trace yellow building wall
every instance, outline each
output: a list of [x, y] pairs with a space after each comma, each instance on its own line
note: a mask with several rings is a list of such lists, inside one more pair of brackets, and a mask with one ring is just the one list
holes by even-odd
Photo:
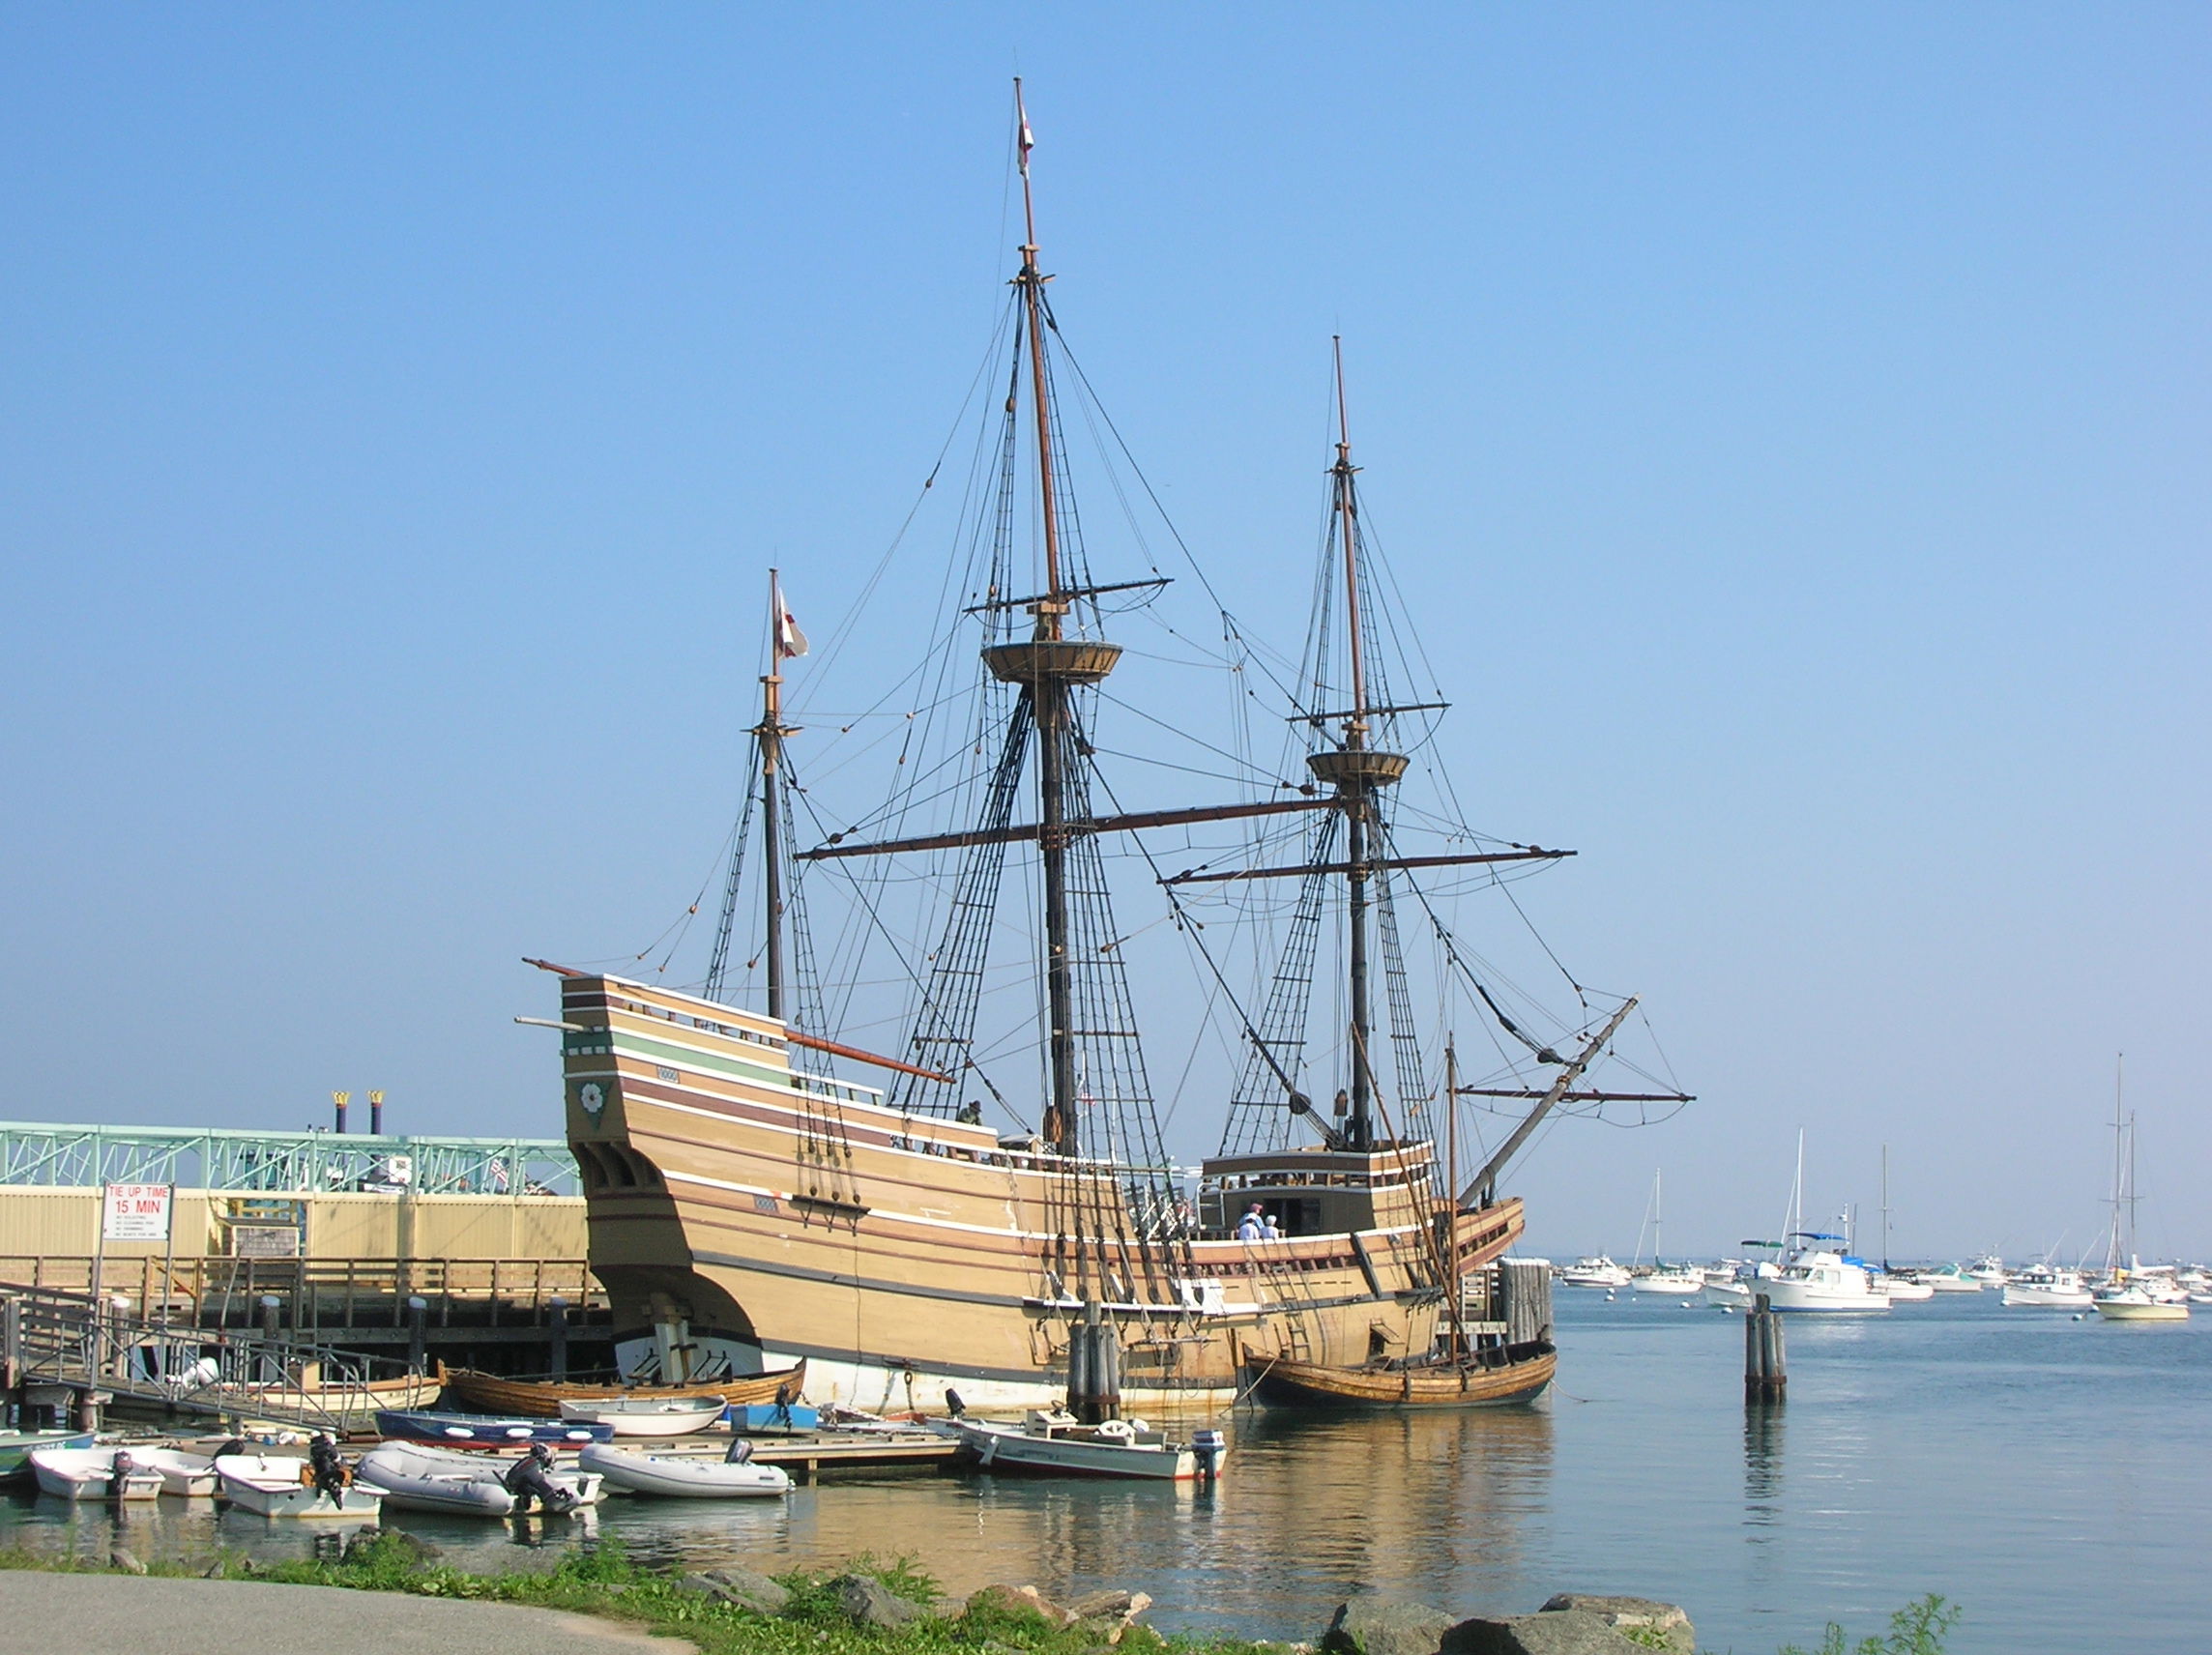
[[[436, 1194], [409, 1197], [345, 1192], [269, 1196], [273, 1200], [300, 1199], [307, 1204], [306, 1254], [316, 1260], [374, 1259], [580, 1260], [586, 1256], [585, 1201], [580, 1197]], [[0, 1260], [92, 1257], [100, 1248], [101, 1192], [97, 1189], [28, 1186], [0, 1186]], [[243, 1198], [235, 1192], [178, 1190], [173, 1214], [174, 1250], [179, 1257], [226, 1254], [228, 1226], [218, 1220]], [[108, 1259], [160, 1258], [168, 1249], [163, 1242], [117, 1242], [105, 1246]]]

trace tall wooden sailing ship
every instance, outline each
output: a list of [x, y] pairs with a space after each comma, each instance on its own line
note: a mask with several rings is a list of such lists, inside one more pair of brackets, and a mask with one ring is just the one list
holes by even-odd
[[[1376, 681], [1380, 635], [1339, 375], [1324, 571], [1295, 713], [1307, 775], [1290, 796], [1139, 812], [1098, 809], [1098, 688], [1121, 663], [1102, 599], [1151, 583], [1092, 580], [1074, 515], [1052, 366], [1059, 337], [1039, 262], [1027, 121], [1017, 113], [1025, 236], [1011, 288], [1009, 379], [987, 508], [988, 571], [971, 612], [981, 624], [978, 820], [919, 837], [847, 832], [801, 851], [787, 795], [781, 687], [790, 626], [779, 598], [755, 747], [763, 843], [765, 1005], [727, 1004], [725, 974], [740, 888], [734, 861], [713, 963], [701, 993], [560, 967], [568, 1126], [588, 1197], [591, 1265], [612, 1298], [620, 1347], [633, 1370], [666, 1384], [805, 1365], [810, 1397], [871, 1408], [933, 1407], [947, 1387], [981, 1407], [1076, 1400], [1153, 1408], [1225, 1401], [1266, 1367], [1369, 1375], [1433, 1356], [1506, 1364], [1503, 1334], [1470, 1333], [1459, 1310], [1462, 1283], [1502, 1256], [1524, 1230], [1521, 1202], [1498, 1194], [1498, 1175], [1548, 1112], [1569, 1099], [1634, 1002], [1586, 1022], [1571, 1057], [1528, 1041], [1541, 1071], [1529, 1085], [1491, 1089], [1528, 1105], [1524, 1122], [1461, 1189], [1441, 1161], [1398, 933], [1397, 907], [1417, 869], [1552, 860], [1563, 854], [1522, 845], [1410, 857], [1398, 850], [1389, 801], [1410, 762], [1393, 739], [1400, 721], [1441, 705], [1396, 706]], [[1196, 869], [1156, 882], [1171, 905], [1199, 888], [1295, 880], [1298, 892], [1259, 1015], [1234, 1014], [1246, 1055], [1219, 1151], [1200, 1167], [1194, 1202], [1168, 1156], [1153, 1105], [1100, 846], [1119, 834], [1250, 818], [1293, 818], [1300, 858], [1284, 865]], [[951, 858], [950, 899], [918, 985], [906, 1049], [887, 1058], [833, 1039], [794, 922], [811, 872], [922, 854]], [[1035, 968], [1041, 1021], [1037, 1126], [1001, 1134], [965, 1096], [993, 1087], [977, 1060], [977, 1011], [1011, 847], [1033, 850]], [[1315, 966], [1326, 918], [1335, 918], [1342, 1020], [1308, 1053]], [[1017, 568], [1014, 506], [1027, 491], [1037, 534], [1029, 568]], [[1310, 1074], [1331, 1053], [1343, 1071], [1333, 1109], [1314, 1105]], [[881, 1087], [832, 1074], [828, 1060], [875, 1071]]]

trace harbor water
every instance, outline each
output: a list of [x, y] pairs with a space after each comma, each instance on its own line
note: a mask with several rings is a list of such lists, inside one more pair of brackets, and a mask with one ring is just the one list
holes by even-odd
[[[2212, 1457], [2203, 1427], [2212, 1399], [2212, 1324], [2125, 1325], [1999, 1306], [1994, 1293], [1942, 1298], [1867, 1319], [1793, 1318], [1788, 1404], [1753, 1413], [1741, 1403], [1742, 1320], [1712, 1308], [1560, 1292], [1560, 1385], [1537, 1409], [1326, 1418], [1237, 1411], [1229, 1474], [1216, 1490], [1002, 1478], [891, 1478], [800, 1489], [786, 1501], [732, 1506], [615, 1499], [592, 1520], [496, 1524], [393, 1512], [388, 1522], [432, 1539], [457, 1566], [490, 1569], [549, 1562], [589, 1531], [619, 1538], [642, 1560], [790, 1569], [856, 1554], [910, 1555], [955, 1591], [996, 1581], [1033, 1582], [1051, 1595], [1111, 1583], [1150, 1591], [1161, 1627], [1311, 1640], [1343, 1594], [1366, 1584], [1463, 1611], [1528, 1611], [1557, 1589], [1630, 1592], [1682, 1603], [1708, 1649], [1751, 1652], [1817, 1642], [1827, 1619], [1863, 1636], [1908, 1600], [1935, 1591], [1965, 1608], [1954, 1652], [2199, 1648], [2212, 1618]], [[121, 1518], [122, 1540], [143, 1556], [211, 1557], [223, 1546], [271, 1556], [306, 1553], [310, 1531], [166, 1499]], [[108, 1512], [23, 1495], [0, 1506], [0, 1541], [102, 1555], [118, 1538]]]

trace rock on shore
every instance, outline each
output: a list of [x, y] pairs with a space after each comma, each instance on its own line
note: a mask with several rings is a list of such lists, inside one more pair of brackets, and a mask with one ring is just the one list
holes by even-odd
[[1655, 1635], [1674, 1655], [1695, 1655], [1695, 1632], [1688, 1615], [1678, 1606], [1643, 1598], [1565, 1593], [1555, 1595], [1533, 1615], [1476, 1616], [1459, 1620], [1423, 1603], [1379, 1594], [1360, 1594], [1341, 1604], [1320, 1642], [1328, 1655], [1629, 1655], [1655, 1647], [1648, 1640]]

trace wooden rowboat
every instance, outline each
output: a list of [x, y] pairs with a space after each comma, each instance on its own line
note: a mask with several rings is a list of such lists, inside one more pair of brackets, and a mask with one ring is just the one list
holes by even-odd
[[559, 1415], [565, 1421], [603, 1424], [610, 1427], [615, 1437], [675, 1437], [705, 1431], [720, 1420], [727, 1408], [726, 1397], [718, 1393], [703, 1399], [637, 1398], [608, 1399], [589, 1402], [562, 1401]]
[[1514, 1348], [1516, 1357], [1491, 1364], [1479, 1360], [1416, 1362], [1348, 1368], [1254, 1355], [1249, 1360], [1252, 1385], [1271, 1403], [1308, 1408], [1462, 1407], [1504, 1406], [1533, 1402], [1555, 1378], [1557, 1354], [1549, 1343]]
[[473, 1410], [545, 1418], [558, 1418], [563, 1402], [585, 1403], [612, 1400], [700, 1400], [718, 1396], [733, 1407], [774, 1403], [778, 1390], [788, 1386], [786, 1400], [795, 1401], [801, 1395], [807, 1366], [803, 1360], [789, 1369], [750, 1376], [731, 1376], [710, 1381], [683, 1385], [591, 1383], [566, 1383], [510, 1379], [467, 1369], [449, 1370], [446, 1376], [450, 1404]]

